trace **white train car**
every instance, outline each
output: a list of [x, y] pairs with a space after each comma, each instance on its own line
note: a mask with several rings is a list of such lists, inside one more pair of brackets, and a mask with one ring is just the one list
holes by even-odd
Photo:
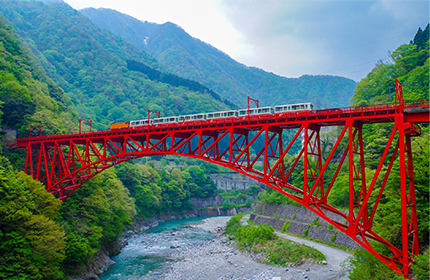
[[151, 123], [154, 124], [162, 124], [173, 123], [177, 123], [178, 121], [178, 117], [174, 116], [171, 117], [157, 118], [151, 120]]
[[180, 116], [178, 117], [178, 121], [179, 123], [184, 122], [193, 121], [197, 121], [206, 120], [206, 114], [195, 114], [193, 115], [188, 115]]
[[238, 115], [238, 111], [234, 110], [230, 110], [232, 111], [213, 112], [209, 113], [206, 114], [206, 118], [207, 120], [221, 118], [226, 118], [237, 117]]
[[[250, 108], [249, 111], [249, 115], [255, 115], [270, 114], [274, 114], [274, 108], [272, 107], [262, 107], [260, 108]], [[238, 114], [240, 117], [248, 115], [248, 109], [242, 109], [238, 111]]]
[[144, 125], [148, 125], [148, 120], [146, 119], [144, 120], [140, 120], [130, 121], [130, 127], [140, 126]]
[[281, 105], [273, 107], [266, 107], [245, 109], [225, 111], [207, 113], [167, 117], [151, 119], [149, 120], [147, 119], [130, 121], [128, 126], [133, 127], [149, 125], [167, 124], [176, 123], [180, 123], [196, 121], [202, 121], [223, 118], [232, 118], [243, 117], [248, 115], [255, 115], [276, 114], [285, 112], [308, 111], [314, 110], [314, 105], [309, 102], [303, 103]]
[[314, 110], [314, 106], [312, 103], [308, 102], [309, 103], [302, 103], [292, 104], [282, 105], [276, 106], [274, 107], [275, 113], [287, 112], [294, 111], [307, 111]]

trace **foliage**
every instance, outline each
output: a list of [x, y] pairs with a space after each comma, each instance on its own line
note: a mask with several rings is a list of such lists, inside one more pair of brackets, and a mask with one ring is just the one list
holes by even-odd
[[135, 212], [134, 199], [130, 197], [129, 192], [123, 185], [112, 170], [107, 170], [102, 173], [94, 177], [84, 184], [78, 189], [65, 201], [60, 209], [58, 220], [63, 224], [67, 232], [67, 236], [66, 258], [64, 262], [66, 271], [70, 273], [76, 272], [76, 269], [87, 264], [88, 260], [98, 251], [102, 249], [110, 250], [114, 242], [118, 240], [123, 229], [132, 224], [131, 220]]
[[388, 103], [393, 102], [395, 93], [394, 84], [394, 79], [398, 78], [399, 82], [404, 83], [403, 92], [405, 101], [428, 99], [429, 95], [429, 42], [428, 38], [429, 28], [428, 24], [423, 32], [420, 28], [417, 33], [415, 41], [408, 44], [401, 45], [389, 56], [390, 62], [386, 62], [380, 61], [370, 73], [357, 85], [354, 96], [351, 100], [353, 105], [358, 106], [362, 105]]
[[417, 279], [422, 279], [422, 280], [426, 279], [426, 280], [430, 279], [430, 262], [429, 249], [427, 249], [423, 254], [419, 256], [415, 259], [415, 264], [411, 265], [412, 272], [416, 278]]
[[240, 225], [240, 221], [242, 217], [243, 217], [245, 213], [239, 213], [231, 218], [226, 224], [225, 232], [229, 234], [235, 234]]
[[266, 225], [256, 225], [252, 224], [243, 226], [240, 223], [243, 213], [233, 216], [227, 223], [226, 228], [226, 233], [233, 235], [234, 239], [237, 241], [239, 248], [257, 253], [262, 253], [265, 257], [260, 260], [270, 264], [285, 266], [288, 265], [297, 265], [302, 264], [305, 260], [312, 259], [315, 261], [323, 260], [326, 258], [322, 254], [315, 249], [289, 240], [285, 240], [276, 236], [273, 227]]
[[349, 274], [348, 278], [352, 280], [371, 279], [395, 279], [400, 280], [404, 278], [398, 275], [369, 252], [365, 250], [355, 250], [352, 257], [349, 258], [349, 266], [352, 270]]
[[150, 217], [158, 213], [163, 212], [186, 209], [191, 207], [189, 200], [191, 197], [198, 198], [204, 198], [212, 196], [215, 194], [216, 187], [212, 179], [198, 166], [188, 166], [183, 172], [179, 168], [175, 168], [170, 171], [166, 169], [158, 171], [149, 164], [138, 164], [124, 163], [115, 168], [119, 178], [122, 182], [129, 190], [132, 197], [136, 199], [137, 218]]
[[[149, 79], [160, 82], [165, 83], [177, 87], [185, 87], [193, 91], [199, 92], [203, 94], [209, 93], [215, 100], [222, 101], [221, 97], [213, 91], [205, 86], [197, 82], [191, 80], [185, 79], [175, 75], [161, 72], [146, 65], [133, 60], [128, 60], [127, 65], [128, 69], [132, 71], [138, 71], [147, 75]], [[228, 105], [233, 109], [237, 109], [238, 107], [232, 103], [227, 100], [223, 100], [224, 103]]]
[[136, 71], [130, 71], [127, 67], [127, 61], [134, 61], [151, 69], [170, 80], [181, 80], [182, 78], [166, 73], [158, 64], [154, 58], [109, 32], [99, 28], [83, 15], [64, 3], [56, 2], [48, 4], [32, 1], [8, 1], [2, 0], [0, 7], [0, 11], [14, 26], [22, 40], [26, 42], [38, 58], [39, 62], [50, 77], [67, 92], [81, 117], [93, 120], [93, 129], [105, 129], [114, 121], [139, 119], [146, 118], [148, 109], [152, 110], [161, 111], [161, 116], [168, 116], [215, 111], [226, 110], [230, 107], [214, 97], [216, 93], [194, 91], [183, 86], [178, 86], [165, 83], [163, 79], [158, 80], [149, 78], [146, 74]]
[[27, 135], [29, 125], [43, 125], [43, 133], [48, 134], [59, 133], [74, 130], [77, 126], [70, 123], [69, 119], [77, 119], [73, 106], [66, 94], [46, 76], [43, 70], [35, 61], [34, 57], [28, 49], [15, 37], [13, 29], [7, 21], [0, 15], [0, 102], [2, 102], [2, 112], [1, 121], [2, 125], [9, 128], [18, 129], [18, 135]]
[[267, 241], [272, 240], [276, 237], [273, 227], [272, 227], [265, 224], [263, 225], [252, 226], [252, 225], [239, 226], [234, 235], [239, 245], [243, 247], [247, 247], [251, 246], [255, 243], [263, 243]]
[[0, 278], [5, 279], [62, 279], [63, 275], [61, 267], [64, 258], [65, 244], [65, 233], [63, 227], [54, 221], [61, 202], [57, 200], [49, 193], [45, 191], [42, 184], [33, 180], [22, 172], [13, 171], [7, 160], [1, 156], [0, 161]]

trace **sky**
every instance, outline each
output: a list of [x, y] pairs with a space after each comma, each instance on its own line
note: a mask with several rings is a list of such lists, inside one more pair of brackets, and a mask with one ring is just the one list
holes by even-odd
[[410, 42], [420, 26], [423, 30], [430, 20], [429, 0], [257, 0], [108, 0], [63, 0], [77, 10], [87, 7], [113, 9], [140, 20], [161, 24], [169, 21], [180, 26], [190, 35], [212, 45], [237, 61], [248, 66], [253, 66], [286, 77], [298, 77], [302, 75], [330, 75], [341, 76], [360, 81], [372, 70], [379, 60], [389, 62], [389, 52], [393, 52], [397, 47]]

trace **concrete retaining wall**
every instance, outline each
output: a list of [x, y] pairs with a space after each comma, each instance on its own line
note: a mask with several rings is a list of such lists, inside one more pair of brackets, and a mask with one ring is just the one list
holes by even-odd
[[[249, 218], [257, 224], [267, 224], [271, 226], [275, 229], [281, 231], [285, 223], [289, 224], [288, 228], [286, 232], [299, 235], [304, 235], [306, 229], [307, 231], [307, 236], [316, 239], [336, 244], [347, 248], [354, 249], [361, 246], [345, 234], [335, 229], [331, 230], [326, 227], [330, 224], [303, 206], [279, 204], [272, 204], [260, 202], [257, 202], [251, 215]], [[328, 217], [340, 223], [345, 223], [345, 220], [331, 213], [325, 212]]]

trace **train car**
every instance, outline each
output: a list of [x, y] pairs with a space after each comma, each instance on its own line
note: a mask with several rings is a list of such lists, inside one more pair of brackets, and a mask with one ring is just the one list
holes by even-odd
[[234, 110], [230, 110], [232, 111], [227, 111], [217, 112], [207, 113], [206, 115], [206, 119], [208, 120], [212, 119], [223, 118], [238, 117], [238, 111]]
[[225, 111], [206, 113], [189, 115], [175, 116], [165, 117], [161, 118], [137, 120], [126, 122], [120, 122], [111, 124], [110, 129], [117, 129], [149, 125], [169, 124], [174, 123], [180, 123], [196, 121], [202, 121], [223, 118], [232, 118], [243, 117], [248, 115], [260, 115], [280, 113], [284, 112], [305, 111], [309, 111], [314, 110], [314, 105], [309, 102], [303, 103], [281, 105], [273, 107], [266, 107], [245, 109]]
[[[249, 115], [255, 115], [270, 114], [274, 114], [274, 108], [272, 107], [262, 107], [260, 108], [250, 108], [249, 111]], [[238, 115], [240, 116], [244, 116], [248, 115], [248, 109], [242, 109], [238, 111]]]
[[198, 121], [205, 120], [206, 120], [206, 114], [195, 114], [193, 115], [187, 115], [179, 116], [178, 118], [178, 122]]
[[309, 103], [304, 103], [292, 104], [282, 105], [276, 106], [274, 107], [275, 113], [287, 112], [294, 111], [306, 111], [314, 110], [314, 106], [312, 103], [308, 102]]
[[110, 129], [119, 129], [126, 128], [130, 127], [130, 122], [128, 121], [126, 122], [121, 122], [113, 123], [110, 125]]
[[173, 123], [177, 123], [178, 121], [178, 117], [173, 116], [173, 117], [158, 118], [151, 120], [151, 123], [154, 124], [160, 124]]
[[148, 125], [148, 121], [147, 119], [145, 120], [141, 120], [131, 121], [130, 123], [130, 127], [140, 126], [144, 125]]

